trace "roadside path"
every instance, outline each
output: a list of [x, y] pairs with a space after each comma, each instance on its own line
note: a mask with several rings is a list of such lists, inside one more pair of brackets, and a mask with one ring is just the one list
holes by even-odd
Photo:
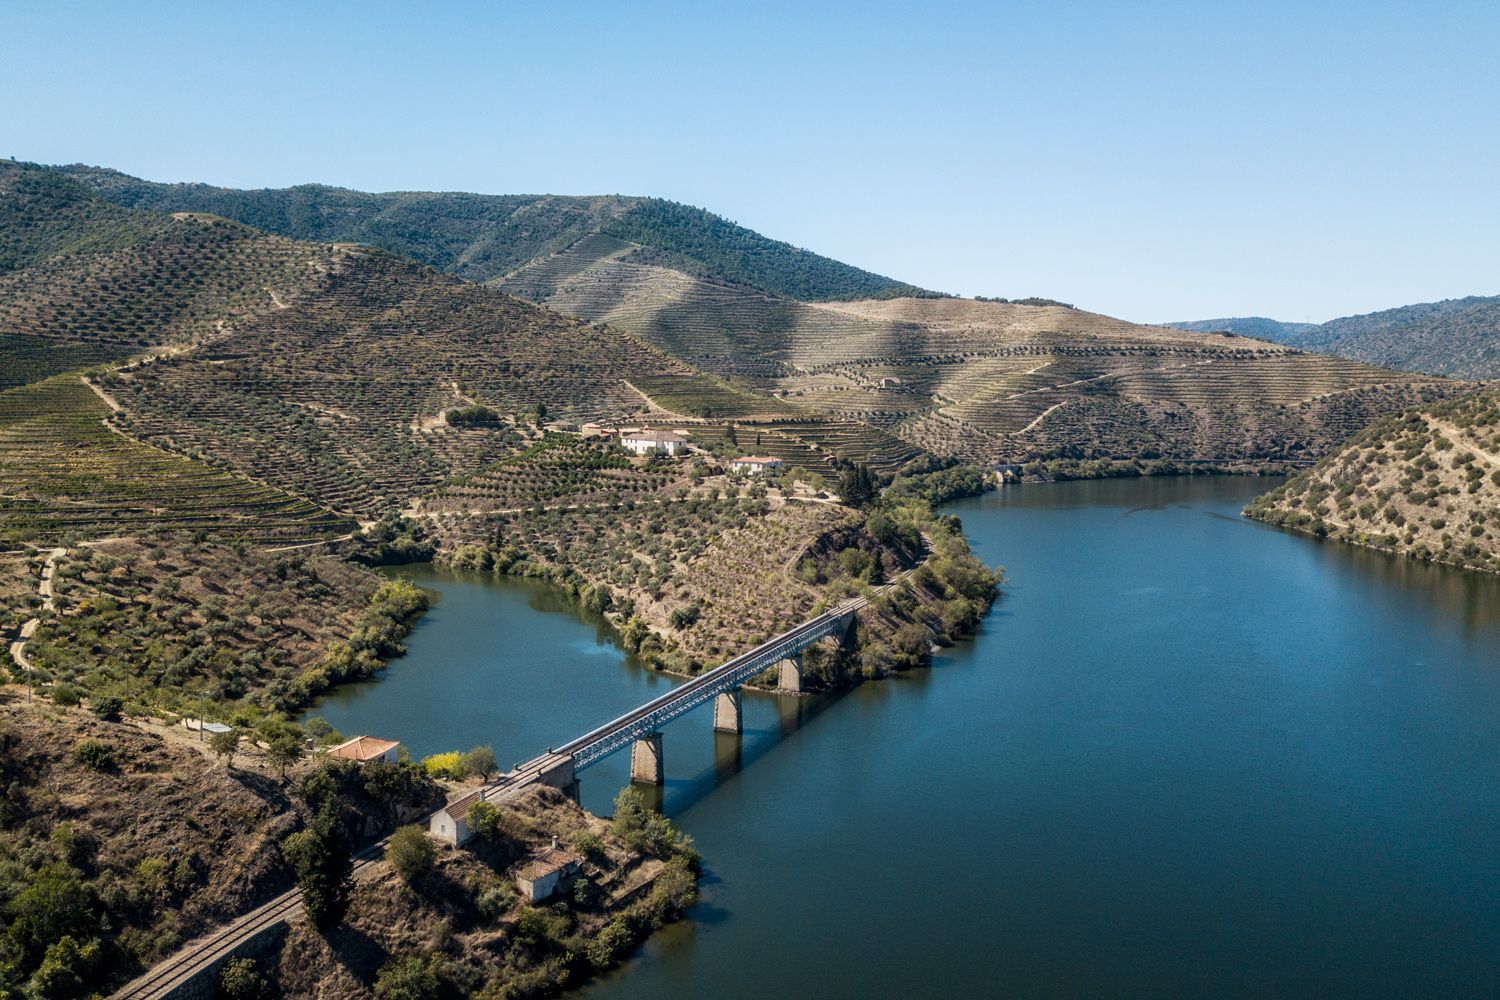
[[[44, 566], [38, 592], [43, 599], [42, 609], [49, 612], [55, 608], [54, 579], [57, 560], [66, 553], [67, 548], [58, 547], [51, 549]], [[10, 645], [10, 651], [13, 661], [23, 670], [30, 670], [31, 662], [24, 650], [30, 638], [40, 625], [41, 619], [37, 617], [29, 620], [23, 624], [20, 634], [21, 638]]]

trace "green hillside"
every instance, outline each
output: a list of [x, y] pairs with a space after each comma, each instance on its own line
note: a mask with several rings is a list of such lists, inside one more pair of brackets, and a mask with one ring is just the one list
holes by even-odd
[[1161, 324], [1169, 328], [1206, 333], [1220, 331], [1226, 331], [1242, 336], [1282, 343], [1287, 343], [1302, 334], [1315, 329], [1317, 325], [1309, 323], [1289, 323], [1263, 317], [1237, 317], [1195, 321], [1184, 321]]
[[603, 233], [654, 251], [651, 260], [699, 276], [741, 284], [772, 294], [806, 301], [884, 296], [920, 292], [911, 286], [765, 237], [704, 210], [659, 199], [615, 196], [579, 197], [416, 192], [367, 193], [317, 184], [282, 189], [238, 190], [191, 183], [171, 184], [149, 182], [108, 169], [74, 165], [57, 168], [118, 205], [157, 212], [207, 212], [286, 237], [308, 241], [369, 243], [478, 283], [499, 279], [590, 234]]
[[1415, 304], [1372, 313], [1338, 318], [1322, 324], [1283, 323], [1259, 317], [1186, 322], [1166, 324], [1176, 329], [1204, 331], [1226, 330], [1306, 350], [1337, 355], [1381, 366], [1464, 379], [1489, 379], [1500, 377], [1500, 297], [1470, 297]]

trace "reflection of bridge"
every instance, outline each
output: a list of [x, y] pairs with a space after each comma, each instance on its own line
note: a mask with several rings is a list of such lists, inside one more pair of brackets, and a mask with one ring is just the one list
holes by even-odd
[[802, 687], [802, 651], [827, 636], [848, 637], [854, 625], [856, 612], [869, 602], [860, 596], [835, 607], [574, 740], [537, 757], [433, 814], [429, 828], [434, 835], [462, 844], [471, 834], [465, 821], [469, 807], [477, 801], [495, 801], [534, 784], [546, 784], [577, 795], [577, 772], [626, 747], [632, 745], [631, 780], [662, 785], [664, 777], [661, 726], [714, 698], [714, 730], [736, 733], [742, 732], [741, 688], [746, 682], [769, 669], [780, 667], [778, 690], [800, 691]]

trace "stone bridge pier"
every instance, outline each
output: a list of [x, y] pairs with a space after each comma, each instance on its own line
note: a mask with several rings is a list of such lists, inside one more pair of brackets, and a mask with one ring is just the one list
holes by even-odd
[[663, 738], [659, 731], [633, 741], [632, 746], [630, 778], [632, 782], [640, 782], [656, 785], [664, 785]]

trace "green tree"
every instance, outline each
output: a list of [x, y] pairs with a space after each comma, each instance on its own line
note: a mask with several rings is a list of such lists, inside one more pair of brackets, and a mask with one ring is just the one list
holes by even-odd
[[209, 740], [209, 747], [219, 759], [226, 761], [226, 766], [232, 768], [234, 758], [241, 736], [239, 729], [232, 728], [227, 731], [213, 734]]
[[490, 774], [494, 773], [497, 768], [497, 761], [492, 748], [486, 745], [474, 747], [464, 755], [463, 761], [464, 771], [467, 776], [478, 776], [487, 780]]
[[81, 945], [72, 935], [66, 935], [48, 947], [40, 965], [30, 979], [26, 993], [36, 1000], [62, 1000], [83, 995], [85, 982], [98, 960], [100, 949], [97, 940], [91, 939]]
[[81, 880], [80, 873], [68, 864], [59, 862], [41, 869], [28, 878], [25, 886], [6, 908], [5, 949], [7, 961], [19, 967], [27, 967], [39, 962], [46, 950], [66, 936], [86, 941], [96, 922], [97, 903], [92, 888]]
[[488, 802], [478, 801], [469, 806], [466, 821], [471, 831], [489, 841], [495, 840], [499, 832], [500, 818], [500, 811]]
[[352, 886], [352, 867], [351, 846], [347, 832], [338, 818], [333, 801], [326, 801], [308, 829], [287, 838], [283, 845], [283, 853], [294, 867], [305, 911], [312, 922], [320, 931], [327, 931], [341, 922], [347, 910]]
[[400, 828], [393, 834], [386, 849], [385, 856], [402, 880], [409, 883], [432, 869], [436, 859], [436, 850], [431, 840], [421, 828], [415, 825], [408, 825]]
[[287, 768], [303, 758], [303, 744], [294, 733], [284, 732], [275, 735], [269, 740], [266, 755], [268, 763], [277, 770], [279, 777], [284, 780]]
[[837, 490], [842, 501], [847, 505], [854, 507], [863, 507], [875, 498], [877, 490], [874, 478], [865, 465], [859, 464], [848, 469], [841, 478]]

